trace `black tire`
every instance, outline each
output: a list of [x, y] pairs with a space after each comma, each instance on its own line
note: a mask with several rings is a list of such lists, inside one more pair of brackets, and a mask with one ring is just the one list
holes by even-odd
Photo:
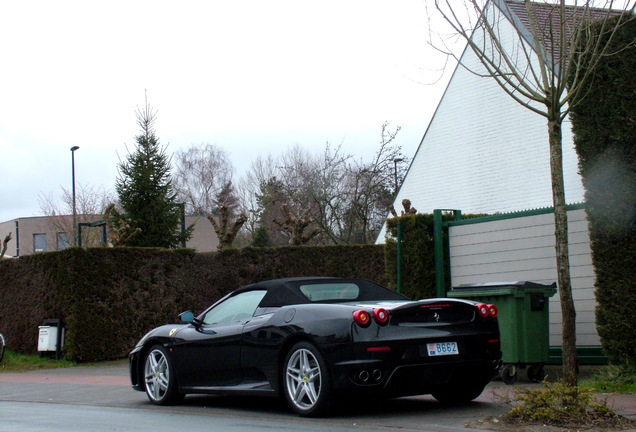
[[431, 393], [434, 398], [443, 404], [456, 405], [468, 403], [480, 396], [484, 389], [488, 380], [481, 380], [475, 379], [473, 380], [456, 380], [441, 387], [441, 386]]
[[281, 372], [283, 391], [287, 402], [293, 411], [302, 416], [313, 417], [324, 415], [328, 413], [331, 407], [330, 405], [332, 389], [331, 381], [326, 364], [317, 348], [313, 344], [306, 342], [299, 342], [290, 349], [285, 358]]
[[170, 405], [178, 403], [182, 401], [185, 395], [179, 392], [177, 380], [172, 361], [166, 349], [160, 345], [154, 345], [147, 353], [144, 359], [144, 367], [143, 371], [145, 392], [152, 403], [159, 405]]
[[2, 334], [0, 332], [0, 362], [1, 362], [4, 356], [6, 344], [6, 340]]
[[542, 382], [545, 378], [545, 372], [543, 364], [535, 364], [528, 367], [527, 372], [527, 376], [530, 381], [535, 383]]
[[504, 364], [500, 372], [501, 377], [503, 382], [508, 385], [511, 385], [515, 383], [517, 378], [517, 366], [509, 364]]

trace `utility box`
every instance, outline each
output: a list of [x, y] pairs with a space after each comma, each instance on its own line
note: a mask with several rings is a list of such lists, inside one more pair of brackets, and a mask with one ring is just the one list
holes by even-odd
[[57, 345], [57, 327], [53, 327], [46, 325], [39, 326], [38, 351], [56, 351]]
[[64, 330], [61, 325], [61, 320], [57, 319], [48, 319], [43, 321], [43, 325], [39, 326], [38, 347], [38, 352], [56, 352], [56, 359], [59, 358], [63, 346], [64, 338]]
[[463, 298], [490, 304], [495, 304], [499, 310], [498, 318], [500, 333], [503, 367], [501, 375], [505, 383], [513, 383], [516, 379], [516, 368], [531, 365], [528, 371], [528, 376], [531, 381], [540, 381], [544, 378], [543, 366], [548, 361], [549, 353], [549, 298], [556, 293], [556, 283], [548, 285], [525, 281], [498, 282], [471, 284], [465, 284], [455, 287], [448, 293], [448, 297]]

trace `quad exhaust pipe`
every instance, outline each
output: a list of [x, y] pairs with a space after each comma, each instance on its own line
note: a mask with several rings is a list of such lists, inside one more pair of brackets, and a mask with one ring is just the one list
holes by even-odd
[[365, 370], [360, 371], [356, 376], [357, 380], [362, 383], [367, 383], [371, 380], [373, 382], [378, 382], [382, 380], [383, 374], [380, 369], [375, 369], [371, 371]]

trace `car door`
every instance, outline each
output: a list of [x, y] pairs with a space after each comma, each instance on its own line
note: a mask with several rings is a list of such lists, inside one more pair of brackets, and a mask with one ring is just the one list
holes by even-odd
[[241, 368], [241, 349], [243, 328], [252, 317], [258, 305], [265, 294], [265, 289], [240, 292], [227, 298], [207, 311], [200, 318], [201, 324], [190, 326], [179, 333], [180, 342], [174, 346], [173, 356], [180, 385], [186, 387], [207, 387], [230, 386], [239, 384], [243, 378]]

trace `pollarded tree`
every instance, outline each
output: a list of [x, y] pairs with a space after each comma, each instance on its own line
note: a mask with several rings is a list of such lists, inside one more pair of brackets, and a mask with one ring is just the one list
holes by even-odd
[[193, 228], [191, 226], [182, 233], [179, 229], [183, 207], [177, 202], [170, 178], [170, 163], [164, 149], [160, 146], [153, 127], [157, 115], [146, 102], [145, 109], [137, 109], [137, 121], [142, 133], [136, 137], [135, 150], [127, 156], [126, 161], [119, 163], [119, 175], [116, 182], [116, 190], [121, 208], [118, 217], [122, 218], [125, 225], [138, 232], [123, 244], [126, 246], [178, 248], [190, 237]]
[[12, 235], [10, 231], [9, 234], [6, 236], [5, 237], [0, 247], [0, 258], [3, 258], [6, 252], [8, 245], [9, 241], [12, 239]]
[[[617, 30], [631, 18], [626, 17], [615, 21], [610, 20], [621, 10], [634, 11], [634, 1], [590, 0], [571, 2], [560, 0], [538, 2], [511, 0], [435, 0], [435, 9], [450, 26], [453, 34], [461, 37], [480, 62], [479, 69], [461, 64], [477, 75], [494, 80], [511, 98], [533, 113], [543, 116], [547, 122], [555, 227], [555, 240], [557, 275], [562, 316], [564, 380], [571, 385], [577, 385], [578, 365], [576, 350], [575, 311], [570, 274], [567, 218], [562, 156], [562, 126], [571, 108], [585, 97], [586, 91], [584, 86], [594, 74], [601, 59], [614, 53], [611, 43]], [[446, 37], [432, 43], [441, 50], [445, 50]], [[585, 38], [590, 34], [602, 34], [603, 38]], [[447, 50], [450, 56], [453, 50]]]

